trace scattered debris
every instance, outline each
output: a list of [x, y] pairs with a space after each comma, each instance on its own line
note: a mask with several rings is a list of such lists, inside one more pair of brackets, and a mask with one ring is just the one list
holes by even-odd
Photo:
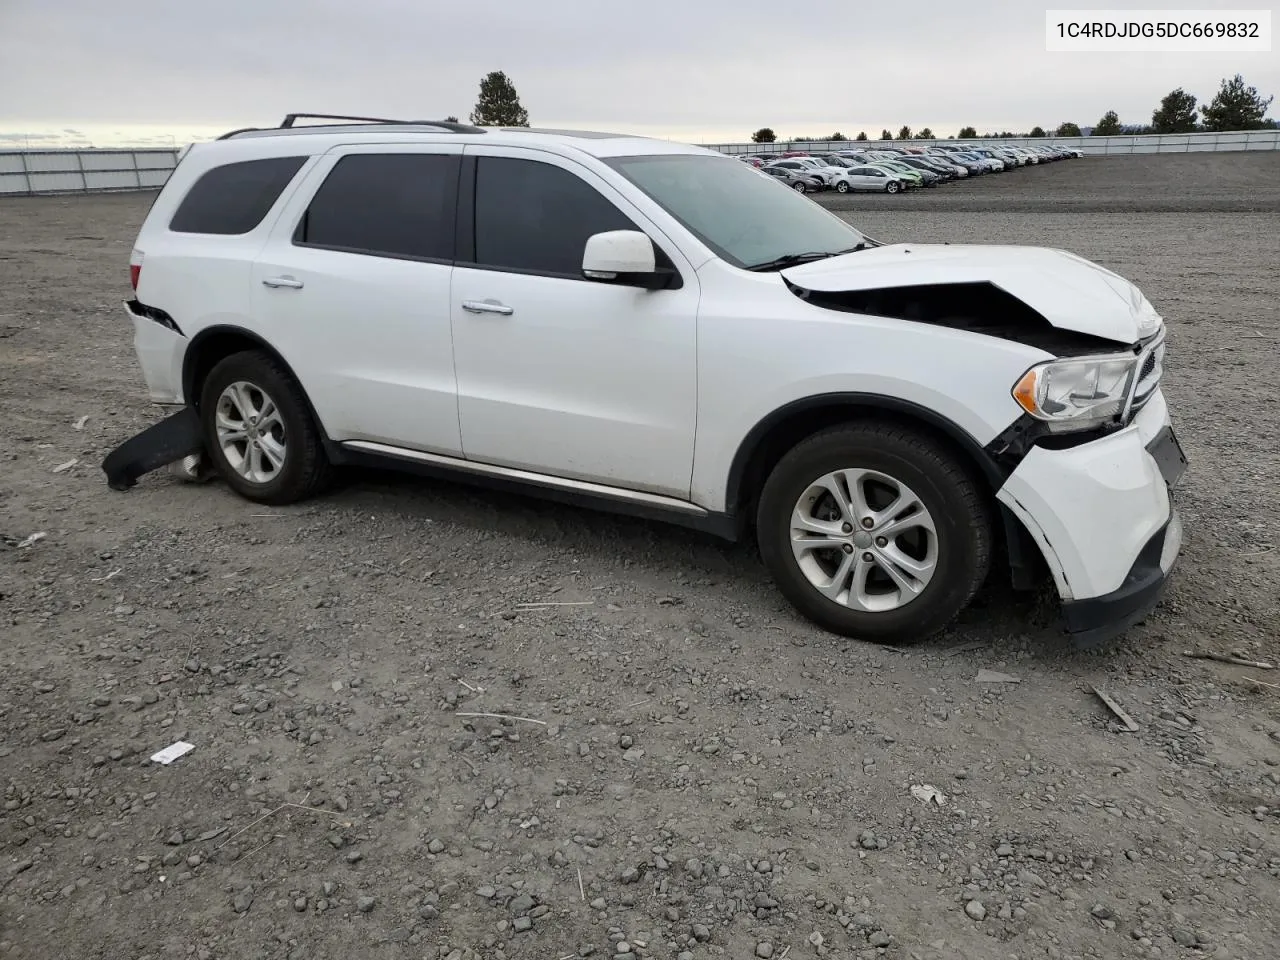
[[1184, 656], [1199, 659], [1206, 659], [1224, 663], [1250, 667], [1258, 669], [1269, 670], [1275, 669], [1274, 665], [1267, 662], [1251, 660], [1230, 655], [1207, 651], [1184, 650]]
[[29, 548], [41, 540], [45, 539], [47, 535], [45, 532], [41, 531], [32, 534], [20, 542], [16, 548], [23, 549]]
[[89, 418], [89, 415], [84, 415], [74, 422], [72, 426], [73, 429], [78, 431], [83, 430]]
[[122, 573], [122, 568], [116, 568], [108, 573], [104, 576], [90, 578], [90, 582], [95, 583], [104, 583], [109, 581]]
[[335, 819], [343, 828], [350, 828], [353, 824], [349, 821], [340, 819], [339, 813], [325, 810], [319, 808], [291, 802], [284, 802], [237, 832], [230, 835], [214, 849], [220, 849], [237, 837], [286, 809], [294, 808], [318, 814]]
[[964, 644], [945, 651], [942, 656], [949, 657], [953, 657], [964, 653], [976, 651], [987, 647], [988, 643], [984, 641], [977, 641]]
[[495, 713], [481, 713], [459, 712], [454, 715], [461, 717], [502, 719], [526, 722], [543, 725], [548, 725], [546, 721], [531, 718]]
[[459, 678], [458, 683], [463, 686], [469, 691], [473, 693], [484, 693], [484, 688], [480, 686], [474, 686]]
[[925, 803], [934, 802], [940, 806], [944, 805], [947, 799], [945, 794], [933, 785], [925, 784], [919, 785], [912, 785], [910, 789], [911, 794], [917, 799]]
[[1020, 678], [1012, 675], [996, 671], [985, 669], [980, 669], [975, 679], [976, 682], [983, 683], [1020, 683]]
[[178, 741], [150, 756], [151, 761], [167, 766], [177, 759], [193, 750], [195, 745], [184, 741]]
[[78, 458], [74, 458], [53, 468], [52, 472], [58, 474], [66, 472], [78, 464], [79, 462]]
[[1113, 698], [1095, 685], [1091, 685], [1091, 689], [1122, 723], [1127, 732], [1135, 732], [1139, 730], [1139, 726]]
[[1280, 690], [1280, 685], [1261, 681], [1251, 677], [1244, 677], [1243, 680], [1247, 682], [1263, 688], [1274, 690]]
[[585, 889], [580, 868], [575, 868], [577, 872], [577, 878], [580, 891], [580, 896], [582, 901], [585, 902]]
[[519, 608], [526, 609], [565, 606], [578, 606], [593, 605], [595, 601], [548, 601], [544, 602], [532, 602], [520, 603], [516, 605]]

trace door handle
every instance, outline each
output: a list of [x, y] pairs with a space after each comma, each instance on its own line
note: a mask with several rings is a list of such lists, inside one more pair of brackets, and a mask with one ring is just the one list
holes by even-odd
[[262, 283], [267, 286], [273, 288], [302, 288], [304, 285], [302, 281], [289, 277], [270, 277], [262, 279]]
[[480, 314], [487, 313], [503, 315], [510, 315], [514, 312], [513, 308], [494, 300], [477, 301], [473, 300], [466, 300], [461, 303], [463, 309], [469, 312]]

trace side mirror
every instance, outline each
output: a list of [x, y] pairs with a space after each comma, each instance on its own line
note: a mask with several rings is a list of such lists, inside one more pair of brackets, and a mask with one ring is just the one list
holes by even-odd
[[582, 270], [585, 277], [592, 280], [653, 290], [671, 287], [679, 275], [674, 269], [658, 265], [655, 245], [644, 232], [632, 230], [617, 230], [598, 233], [588, 237], [583, 254]]

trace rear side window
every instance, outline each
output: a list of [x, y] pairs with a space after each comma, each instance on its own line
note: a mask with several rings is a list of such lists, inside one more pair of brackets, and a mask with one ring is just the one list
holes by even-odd
[[595, 233], [616, 230], [637, 230], [637, 226], [595, 188], [571, 172], [548, 163], [514, 158], [479, 157], [477, 162], [475, 213], [475, 261], [479, 264], [504, 269], [581, 278], [582, 260], [587, 239]]
[[452, 261], [454, 254], [457, 184], [461, 156], [457, 154], [390, 153], [386, 154], [353, 154], [340, 159], [314, 196], [294, 235], [295, 244], [396, 258]]
[[193, 185], [179, 206], [168, 227], [172, 232], [232, 235], [248, 233], [258, 225], [306, 160], [305, 156], [260, 159], [226, 164], [207, 171]]

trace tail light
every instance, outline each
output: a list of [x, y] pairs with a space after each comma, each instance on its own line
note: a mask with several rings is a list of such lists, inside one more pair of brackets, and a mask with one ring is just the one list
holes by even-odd
[[130, 265], [130, 281], [132, 289], [136, 292], [138, 287], [144, 255], [141, 251], [135, 249], [131, 252]]

